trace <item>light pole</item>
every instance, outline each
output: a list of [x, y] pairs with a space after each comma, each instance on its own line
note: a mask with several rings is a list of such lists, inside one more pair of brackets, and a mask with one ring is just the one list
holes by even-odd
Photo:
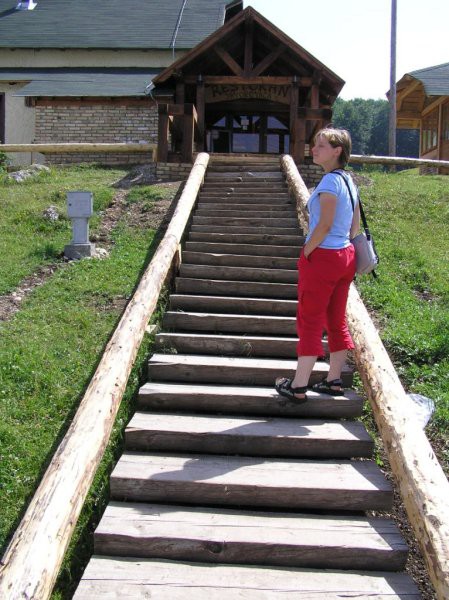
[[392, 0], [391, 9], [391, 35], [390, 58], [390, 72], [389, 115], [389, 156], [396, 156], [396, 40], [397, 18], [397, 0]]

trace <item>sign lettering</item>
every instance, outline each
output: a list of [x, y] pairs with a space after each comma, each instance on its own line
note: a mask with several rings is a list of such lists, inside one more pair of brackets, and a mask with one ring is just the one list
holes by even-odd
[[288, 85], [259, 85], [257, 84], [233, 85], [218, 84], [205, 87], [205, 99], [207, 103], [237, 100], [242, 99], [256, 99], [267, 100], [289, 104], [290, 102], [290, 91], [291, 87]]

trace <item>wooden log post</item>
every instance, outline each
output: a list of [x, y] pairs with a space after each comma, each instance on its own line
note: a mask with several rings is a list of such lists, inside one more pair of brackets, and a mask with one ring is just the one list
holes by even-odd
[[198, 150], [202, 152], [205, 148], [205, 88], [203, 79], [199, 76], [197, 81], [196, 100], [196, 108], [198, 119]]
[[193, 104], [185, 104], [183, 122], [183, 128], [182, 151], [181, 153], [183, 162], [187, 163], [192, 162], [193, 158], [194, 132], [195, 124], [197, 121], [197, 116], [195, 108]]
[[[382, 439], [410, 521], [424, 557], [430, 578], [435, 588], [439, 600], [448, 600], [449, 593], [449, 483], [424, 432], [410, 415], [410, 403], [377, 331], [354, 285], [351, 285], [347, 309], [348, 324], [355, 344], [354, 357]], [[295, 196], [300, 220], [307, 219], [306, 206], [309, 194], [291, 156], [282, 156], [281, 161], [291, 192]]]
[[169, 113], [167, 104], [160, 104], [158, 107], [158, 138], [157, 161], [160, 162], [167, 162], [168, 154], [169, 121]]
[[369, 156], [371, 155], [351, 155], [350, 160], [350, 164], [372, 164], [395, 165], [409, 166], [410, 168], [422, 166], [449, 167], [449, 161], [445, 160], [422, 159], [399, 157]]
[[106, 348], [94, 376], [89, 385], [68, 431], [57, 450], [33, 498], [0, 563], [0, 598], [10, 600], [28, 599], [43, 600], [49, 598], [67, 546], [98, 466], [105, 450], [133, 363], [142, 340], [148, 321], [156, 306], [160, 292], [175, 256], [202, 182], [210, 156], [203, 153], [198, 155], [165, 235], [156, 251]]

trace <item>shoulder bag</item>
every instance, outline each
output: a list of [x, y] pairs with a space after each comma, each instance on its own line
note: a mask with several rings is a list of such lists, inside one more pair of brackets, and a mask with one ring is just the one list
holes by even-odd
[[[357, 196], [359, 204], [361, 217], [364, 231], [359, 234], [350, 241], [354, 245], [356, 258], [356, 272], [359, 274], [367, 274], [372, 273], [375, 278], [376, 274], [374, 270], [379, 263], [379, 258], [377, 253], [372, 235], [369, 230], [366, 218], [359, 193], [357, 188]], [[345, 183], [349, 193], [353, 210], [355, 210], [355, 205], [354, 200], [350, 186], [346, 178], [341, 171], [335, 170], [333, 172], [341, 176]]]

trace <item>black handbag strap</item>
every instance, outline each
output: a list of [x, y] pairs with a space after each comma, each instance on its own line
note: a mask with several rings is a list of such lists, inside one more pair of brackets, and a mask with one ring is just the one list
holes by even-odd
[[[357, 193], [357, 197], [359, 204], [362, 221], [365, 232], [368, 236], [369, 233], [369, 229], [366, 218], [358, 188], [356, 186]], [[355, 210], [355, 205], [353, 195], [347, 178], [343, 175], [342, 170], [338, 169], [331, 171], [341, 176], [345, 183], [349, 193], [353, 210]]]

